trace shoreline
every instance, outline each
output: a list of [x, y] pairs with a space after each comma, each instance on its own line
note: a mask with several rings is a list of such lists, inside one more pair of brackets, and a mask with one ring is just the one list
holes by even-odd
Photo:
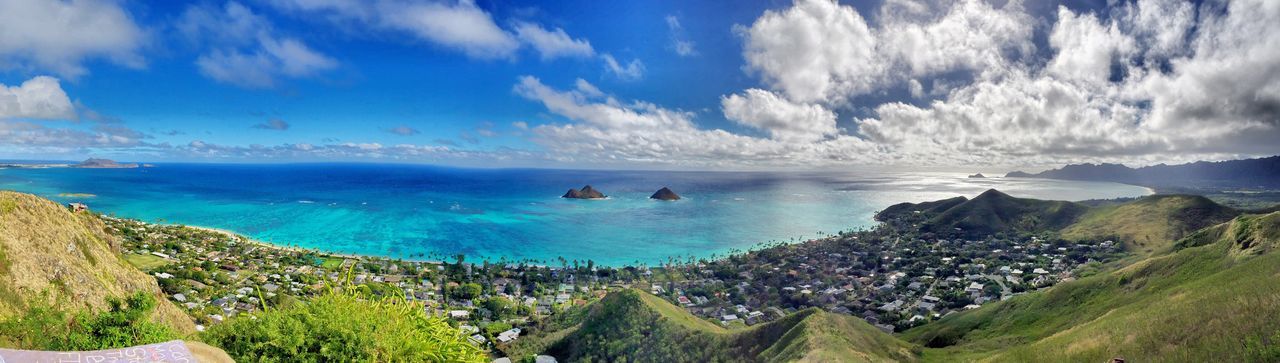
[[218, 228], [201, 226], [180, 224], [164, 224], [139, 221], [147, 225], [153, 225], [175, 227], [186, 227], [199, 230], [221, 234], [240, 241], [272, 249], [303, 253], [312, 253], [324, 257], [337, 257], [347, 259], [395, 260], [433, 264], [443, 264], [445, 261], [422, 260], [398, 258], [392, 258], [384, 256], [379, 256], [343, 253], [292, 246], [287, 246], [261, 241], [229, 230]]

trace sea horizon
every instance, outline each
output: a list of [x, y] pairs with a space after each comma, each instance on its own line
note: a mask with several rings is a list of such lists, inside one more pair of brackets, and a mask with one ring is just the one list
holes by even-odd
[[[561, 258], [612, 266], [662, 263], [666, 261], [721, 256], [770, 244], [800, 242], [839, 232], [873, 227], [872, 214], [892, 204], [974, 195], [992, 188], [1020, 197], [1069, 200], [1109, 199], [1153, 194], [1149, 188], [1115, 183], [1018, 178], [968, 178], [965, 173], [938, 172], [828, 171], [824, 172], [604, 170], [520, 168], [485, 169], [421, 164], [346, 163], [340, 162], [269, 164], [155, 163], [149, 167], [126, 169], [91, 169], [61, 168], [0, 170], [0, 188], [32, 193], [64, 203], [81, 201], [101, 213], [156, 223], [191, 225], [229, 231], [261, 242], [334, 254], [412, 260], [448, 261], [460, 253], [470, 261], [520, 261], [552, 265]], [[611, 197], [605, 201], [560, 199], [566, 189], [592, 185]], [[668, 185], [683, 198], [675, 202], [648, 200], [650, 193]]]

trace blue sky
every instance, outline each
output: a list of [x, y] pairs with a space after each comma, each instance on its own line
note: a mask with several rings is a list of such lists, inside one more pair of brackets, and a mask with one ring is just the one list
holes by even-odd
[[[1141, 164], [1268, 155], [1280, 151], [1265, 140], [1277, 134], [1280, 74], [1275, 65], [1280, 9], [1264, 1], [1186, 3], [1154, 0], [1038, 2], [897, 0], [837, 3], [827, 0], [713, 2], [311, 0], [170, 2], [13, 0], [0, 9], [0, 159], [73, 159], [94, 156], [143, 161], [283, 162], [298, 161], [392, 161], [474, 166], [615, 167], [700, 169], [793, 168], [873, 164], [938, 166], [961, 165], [1042, 166], [1068, 162], [1107, 161]], [[1222, 71], [1223, 65], [1253, 66], [1254, 75]], [[1185, 89], [1231, 86], [1210, 96]]]

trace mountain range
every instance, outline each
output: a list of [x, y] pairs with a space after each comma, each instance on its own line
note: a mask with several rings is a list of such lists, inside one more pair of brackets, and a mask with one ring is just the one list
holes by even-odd
[[1005, 177], [1028, 177], [1054, 179], [1116, 182], [1157, 187], [1169, 186], [1188, 187], [1205, 187], [1210, 186], [1225, 187], [1280, 186], [1280, 155], [1263, 158], [1221, 161], [1214, 162], [1202, 161], [1184, 164], [1172, 165], [1163, 164], [1134, 168], [1118, 164], [1074, 164], [1033, 174], [1020, 171], [1009, 172]]

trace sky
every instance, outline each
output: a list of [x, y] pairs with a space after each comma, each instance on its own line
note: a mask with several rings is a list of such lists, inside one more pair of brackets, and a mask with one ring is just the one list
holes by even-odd
[[403, 162], [462, 166], [651, 169], [818, 169], [861, 166], [1045, 168], [1079, 162], [1114, 162], [1139, 165], [1280, 155], [1280, 2], [1263, 0], [1185, 2], [1168, 0], [1024, 1], [1015, 0], [749, 1], [578, 1], [246, 0], [230, 1], [0, 0], [0, 159], [67, 160], [95, 157], [148, 162]]

